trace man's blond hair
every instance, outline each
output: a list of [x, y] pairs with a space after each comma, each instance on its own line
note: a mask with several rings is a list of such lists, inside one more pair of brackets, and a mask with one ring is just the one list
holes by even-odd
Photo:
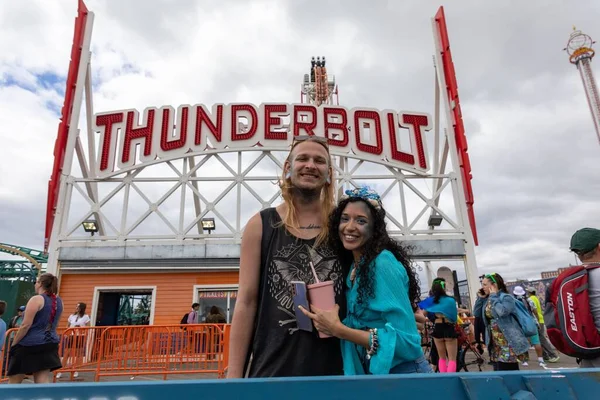
[[[334, 190], [334, 181], [331, 155], [327, 146], [319, 141], [309, 139], [303, 141], [293, 143], [290, 151], [286, 159], [288, 163], [292, 164], [290, 158], [294, 150], [299, 144], [307, 142], [313, 142], [318, 143], [325, 148], [329, 157], [328, 164], [331, 171], [331, 175], [329, 179], [322, 188], [320, 197], [321, 211], [321, 230], [316, 239], [315, 246], [319, 245], [326, 242], [328, 238], [329, 228], [329, 216], [335, 207]], [[284, 168], [280, 181], [280, 186], [284, 203], [287, 207], [285, 213], [282, 223], [289, 228], [299, 228], [298, 218], [296, 208], [293, 202], [293, 185], [291, 185], [291, 180], [286, 178], [286, 172]]]

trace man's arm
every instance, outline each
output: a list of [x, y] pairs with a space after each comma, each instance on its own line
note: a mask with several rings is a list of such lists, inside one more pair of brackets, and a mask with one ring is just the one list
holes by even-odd
[[600, 330], [600, 269], [594, 269], [589, 271], [589, 287], [588, 291], [589, 295], [589, 303], [590, 311], [594, 319], [597, 329]]
[[239, 283], [239, 288], [232, 322], [230, 338], [229, 362], [227, 378], [244, 378], [244, 366], [248, 351], [253, 330], [257, 307], [260, 272], [261, 254], [262, 222], [260, 214], [256, 214], [249, 221], [244, 231], [241, 244]]

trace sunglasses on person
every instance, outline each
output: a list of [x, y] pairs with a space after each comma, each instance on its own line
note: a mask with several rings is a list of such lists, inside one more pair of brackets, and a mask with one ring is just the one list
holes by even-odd
[[308, 141], [313, 141], [318, 143], [328, 148], [329, 146], [328, 142], [328, 138], [314, 135], [299, 135], [294, 137], [292, 144], [292, 147], [300, 143]]
[[497, 282], [495, 278], [494, 279], [494, 275], [496, 275], [496, 273], [491, 273], [493, 274], [486, 274], [485, 277], [486, 278], [490, 280], [495, 284], [497, 284]]

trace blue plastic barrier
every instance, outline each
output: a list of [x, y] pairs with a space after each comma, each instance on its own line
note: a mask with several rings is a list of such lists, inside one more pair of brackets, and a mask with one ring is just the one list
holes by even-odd
[[75, 383], [40, 385], [0, 385], [0, 399], [7, 400], [159, 400], [191, 399], [198, 398], [205, 400], [243, 399], [328, 400], [371, 399], [383, 400], [392, 399], [436, 399], [443, 398], [455, 400], [467, 399], [480, 400], [574, 400], [600, 399], [600, 369], [549, 371], [445, 374], [346, 377], [320, 378], [285, 378], [238, 380], [207, 380], [187, 381]]

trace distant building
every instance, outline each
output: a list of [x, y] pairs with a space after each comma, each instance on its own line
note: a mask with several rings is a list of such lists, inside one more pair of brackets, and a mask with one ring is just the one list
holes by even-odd
[[549, 271], [541, 272], [541, 278], [544, 279], [554, 278], [558, 277], [561, 273], [567, 269], [568, 268], [559, 268], [558, 270], [554, 271]]
[[509, 282], [505, 282], [508, 292], [512, 294], [514, 287], [518, 285], [526, 289], [529, 287], [532, 287], [536, 290], [537, 296], [542, 304], [546, 303], [545, 302], [545, 296], [546, 290], [551, 283], [554, 278], [545, 278], [547, 279], [531, 280], [533, 281], [525, 280], [520, 280]]

